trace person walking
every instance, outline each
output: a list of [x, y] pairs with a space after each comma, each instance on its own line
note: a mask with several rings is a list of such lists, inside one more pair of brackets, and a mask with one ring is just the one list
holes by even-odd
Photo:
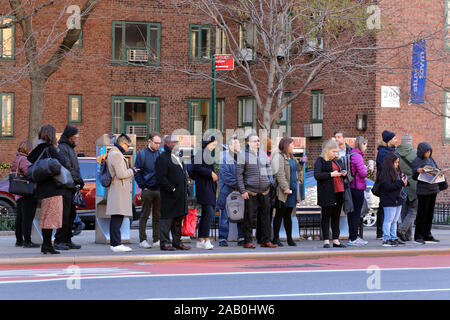
[[397, 222], [399, 218], [404, 200], [405, 200], [402, 195], [404, 193], [403, 188], [407, 186], [407, 179], [406, 175], [402, 173], [399, 166], [400, 160], [397, 154], [393, 152], [387, 154], [384, 160], [382, 170], [378, 178], [380, 179], [380, 206], [383, 207], [384, 216], [383, 227], [383, 239], [382, 246], [389, 246], [387, 247], [402, 245], [405, 243], [397, 239]]
[[194, 158], [194, 173], [196, 177], [195, 182], [197, 203], [201, 206], [201, 215], [198, 230], [198, 237], [197, 248], [211, 250], [215, 247], [211, 243], [209, 238], [211, 222], [215, 212], [217, 184], [218, 177], [214, 170], [214, 160], [212, 154], [212, 152], [218, 144], [214, 136], [206, 137], [202, 142], [202, 149], [197, 152]]
[[338, 156], [338, 145], [334, 140], [330, 139], [324, 143], [321, 156], [316, 161], [314, 167], [314, 176], [317, 182], [317, 199], [318, 204], [321, 208], [321, 230], [324, 243], [323, 248], [330, 248], [329, 239], [330, 219], [331, 221], [332, 236], [333, 242], [333, 247], [347, 247], [339, 241], [340, 232], [339, 225], [339, 221], [343, 203], [344, 183], [343, 178], [347, 173], [342, 170], [343, 166], [342, 162]]
[[[32, 224], [34, 219], [37, 205], [36, 195], [34, 194], [30, 196], [19, 196], [17, 203], [17, 211], [15, 219], [15, 224], [16, 246], [18, 247], [23, 246], [23, 248], [36, 248], [40, 246], [32, 242], [31, 237]], [[22, 177], [26, 177], [28, 167], [32, 164], [26, 159], [32, 149], [32, 144], [28, 141], [24, 141], [19, 144], [17, 153], [11, 164], [11, 172], [18, 172]]]
[[366, 187], [367, 168], [364, 162], [364, 157], [367, 147], [368, 140], [362, 136], [358, 136], [355, 141], [355, 147], [351, 151], [352, 156], [350, 160], [351, 174], [353, 179], [350, 183], [350, 187], [354, 208], [353, 212], [348, 212], [347, 217], [349, 232], [349, 240], [347, 245], [350, 246], [366, 245], [368, 242], [364, 240], [358, 235], [362, 208], [364, 201], [364, 194]]
[[[382, 131], [382, 139], [379, 143], [377, 150], [378, 151], [376, 161], [376, 178], [378, 178], [381, 172], [386, 155], [396, 150], [397, 139], [395, 133], [387, 130]], [[384, 214], [382, 206], [379, 206], [377, 212], [377, 218], [376, 229], [377, 227], [376, 238], [379, 239], [383, 239], [383, 228]]]
[[124, 155], [132, 144], [131, 138], [125, 134], [121, 134], [114, 143], [114, 147], [109, 150], [107, 161], [108, 168], [112, 179], [108, 192], [107, 198], [106, 215], [110, 216], [110, 249], [114, 252], [123, 252], [132, 251], [131, 247], [125, 246], [121, 243], [121, 228], [124, 217], [133, 217], [132, 209], [133, 177], [138, 169], [129, 167]]
[[400, 167], [403, 173], [407, 176], [409, 184], [405, 189], [407, 196], [406, 202], [403, 204], [401, 214], [401, 222], [398, 227], [397, 234], [401, 241], [412, 241], [412, 228], [416, 219], [418, 202], [416, 193], [417, 187], [417, 182], [412, 177], [412, 163], [417, 155], [417, 151], [412, 144], [412, 137], [408, 134], [404, 134], [401, 139], [401, 144], [397, 147], [396, 151], [400, 158]]
[[273, 154], [271, 163], [277, 187], [276, 190], [276, 212], [273, 222], [274, 238], [272, 242], [279, 246], [283, 246], [279, 238], [279, 233], [282, 220], [283, 220], [287, 238], [287, 242], [289, 246], [296, 246], [296, 244], [293, 240], [292, 235], [292, 213], [297, 204], [301, 200], [300, 196], [299, 177], [301, 168], [299, 163], [293, 155], [294, 143], [294, 139], [287, 137], [285, 137], [280, 140], [278, 148]]
[[426, 142], [421, 142], [417, 148], [417, 156], [412, 163], [412, 171], [413, 173], [412, 178], [417, 181], [416, 190], [418, 202], [415, 231], [414, 234], [414, 242], [422, 244], [429, 243], [437, 243], [441, 241], [433, 237], [431, 230], [435, 204], [437, 195], [440, 191], [438, 183], [431, 184], [420, 180], [418, 180], [419, 174], [424, 172], [424, 166], [430, 166], [435, 168], [439, 168], [432, 157], [432, 148], [430, 144]]
[[[52, 244], [52, 236], [53, 230], [58, 229], [62, 227], [63, 204], [63, 187], [58, 187], [53, 177], [49, 177], [43, 181], [38, 183], [36, 189], [37, 199], [41, 201], [41, 214], [39, 227], [42, 232], [43, 242], [41, 248], [42, 254], [59, 254], [60, 252], [55, 249]], [[50, 158], [56, 159], [62, 166], [66, 166], [66, 160], [58, 151], [57, 147], [56, 128], [50, 125], [45, 125], [40, 130], [38, 137], [38, 144], [30, 153], [27, 158], [29, 162], [33, 164], [41, 155], [41, 159]]]
[[71, 174], [74, 181], [74, 183], [63, 188], [63, 216], [62, 227], [58, 229], [55, 235], [54, 245], [55, 249], [59, 250], [80, 249], [80, 245], [73, 243], [71, 239], [73, 235], [72, 228], [76, 215], [76, 207], [73, 201], [74, 196], [77, 189], [80, 190], [84, 187], [84, 182], [81, 175], [78, 159], [74, 149], [78, 141], [79, 136], [77, 128], [69, 125], [67, 125], [59, 141], [59, 154], [66, 159], [66, 167]]
[[160, 245], [159, 234], [159, 227], [161, 200], [159, 187], [156, 176], [155, 166], [156, 160], [161, 153], [160, 148], [162, 141], [161, 133], [153, 132], [149, 134], [148, 147], [140, 151], [137, 156], [135, 166], [138, 170], [136, 173], [135, 178], [138, 185], [141, 189], [142, 206], [142, 210], [139, 221], [139, 246], [143, 248], [153, 248], [147, 241], [146, 227], [150, 212], [152, 212], [152, 228], [153, 246], [157, 247]]
[[256, 248], [252, 240], [253, 221], [252, 217], [255, 212], [256, 206], [259, 206], [257, 223], [260, 227], [260, 237], [261, 247], [276, 248], [277, 246], [270, 241], [271, 236], [270, 209], [271, 209], [270, 188], [274, 183], [269, 160], [267, 154], [260, 149], [260, 138], [255, 134], [249, 134], [248, 141], [249, 148], [244, 152], [238, 156], [236, 171], [237, 182], [239, 191], [245, 201], [244, 228], [245, 248], [251, 249]]
[[[184, 164], [178, 155], [179, 150], [178, 145], [178, 138], [174, 136], [166, 136], [164, 139], [164, 151], [156, 160], [155, 164], [156, 176], [160, 189], [161, 198], [160, 225], [160, 250], [170, 251], [177, 250], [188, 250], [192, 248], [181, 243], [181, 229], [183, 218], [188, 212], [188, 191], [187, 184], [188, 174]], [[170, 231], [172, 234], [172, 247], [170, 244]]]
[[[227, 147], [223, 152], [219, 169], [219, 193], [217, 201], [216, 208], [220, 210], [219, 223], [219, 246], [225, 247], [229, 246], [227, 241], [229, 234], [229, 223], [228, 214], [226, 210], [226, 200], [230, 193], [238, 190], [236, 175], [236, 168], [237, 158], [240, 151], [240, 143], [237, 137], [233, 137], [227, 141]], [[238, 238], [238, 245], [243, 245], [244, 239], [242, 222], [237, 222]]]

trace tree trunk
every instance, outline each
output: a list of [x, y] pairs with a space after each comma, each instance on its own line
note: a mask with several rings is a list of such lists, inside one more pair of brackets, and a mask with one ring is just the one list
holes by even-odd
[[44, 96], [46, 81], [44, 78], [31, 78], [31, 85], [29, 117], [28, 139], [31, 143], [35, 144], [38, 138], [38, 134], [40, 130], [42, 122], [42, 117], [44, 101]]

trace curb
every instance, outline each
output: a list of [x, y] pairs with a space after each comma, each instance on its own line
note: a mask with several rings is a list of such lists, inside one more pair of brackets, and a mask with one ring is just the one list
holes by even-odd
[[0, 265], [23, 265], [46, 264], [71, 264], [90, 263], [113, 262], [161, 262], [191, 260], [212, 260], [245, 259], [272, 260], [277, 259], [281, 260], [294, 259], [312, 259], [338, 257], [378, 257], [401, 256], [430, 255], [450, 254], [450, 248], [422, 249], [394, 249], [374, 250], [357, 250], [351, 251], [345, 250], [316, 252], [273, 252], [269, 253], [265, 252], [253, 253], [244, 252], [236, 253], [224, 253], [170, 254], [170, 253], [150, 255], [88, 256], [39, 257], [21, 258], [0, 258]]

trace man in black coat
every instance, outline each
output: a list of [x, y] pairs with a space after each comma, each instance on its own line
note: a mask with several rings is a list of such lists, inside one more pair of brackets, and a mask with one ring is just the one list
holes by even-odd
[[[156, 176], [160, 189], [161, 199], [160, 222], [160, 250], [172, 251], [177, 249], [182, 250], [188, 250], [192, 248], [181, 243], [181, 229], [183, 218], [188, 212], [188, 206], [187, 199], [188, 195], [187, 180], [187, 172], [185, 166], [178, 155], [178, 139], [173, 136], [167, 136], [164, 140], [164, 151], [156, 160], [155, 166]], [[169, 232], [171, 232], [173, 238], [171, 247]]]
[[63, 217], [62, 226], [55, 234], [54, 248], [58, 250], [79, 249], [82, 247], [72, 242], [72, 227], [76, 214], [76, 207], [73, 202], [73, 198], [77, 187], [81, 190], [84, 185], [81, 175], [77, 156], [74, 149], [79, 137], [77, 128], [69, 125], [67, 125], [59, 141], [59, 154], [66, 159], [66, 167], [70, 172], [74, 181], [73, 185], [64, 188], [63, 193]]

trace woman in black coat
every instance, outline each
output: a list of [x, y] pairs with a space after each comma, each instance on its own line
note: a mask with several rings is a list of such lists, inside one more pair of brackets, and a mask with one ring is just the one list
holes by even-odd
[[[37, 197], [41, 202], [41, 215], [39, 227], [42, 229], [43, 243], [41, 248], [41, 252], [44, 253], [58, 254], [59, 252], [54, 249], [51, 240], [53, 229], [57, 229], [61, 228], [62, 224], [63, 198], [62, 199], [63, 187], [59, 187], [52, 176], [43, 181], [38, 183], [36, 188]], [[66, 165], [65, 159], [60, 155], [57, 148], [56, 129], [52, 125], [47, 125], [42, 127], [39, 133], [39, 143], [33, 151], [29, 154], [27, 158], [32, 164], [38, 160], [41, 155], [41, 159], [50, 158], [56, 159], [62, 166]]]
[[195, 155], [193, 169], [195, 177], [196, 195], [197, 201], [202, 207], [201, 215], [198, 232], [198, 239], [197, 248], [200, 248], [209, 250], [213, 249], [213, 245], [211, 243], [209, 238], [211, 221], [215, 212], [217, 184], [218, 177], [214, 170], [214, 160], [212, 156], [212, 152], [217, 145], [217, 142], [214, 136], [212, 136], [202, 142], [202, 150]]
[[321, 226], [324, 243], [324, 248], [329, 248], [329, 228], [331, 219], [331, 224], [333, 240], [333, 247], [346, 247], [339, 242], [340, 229], [339, 228], [339, 222], [343, 201], [344, 185], [343, 178], [347, 173], [342, 169], [343, 165], [341, 161], [338, 157], [338, 144], [333, 140], [329, 140], [324, 143], [322, 154], [316, 161], [314, 167], [314, 176], [317, 181], [317, 191], [318, 205], [321, 206]]

